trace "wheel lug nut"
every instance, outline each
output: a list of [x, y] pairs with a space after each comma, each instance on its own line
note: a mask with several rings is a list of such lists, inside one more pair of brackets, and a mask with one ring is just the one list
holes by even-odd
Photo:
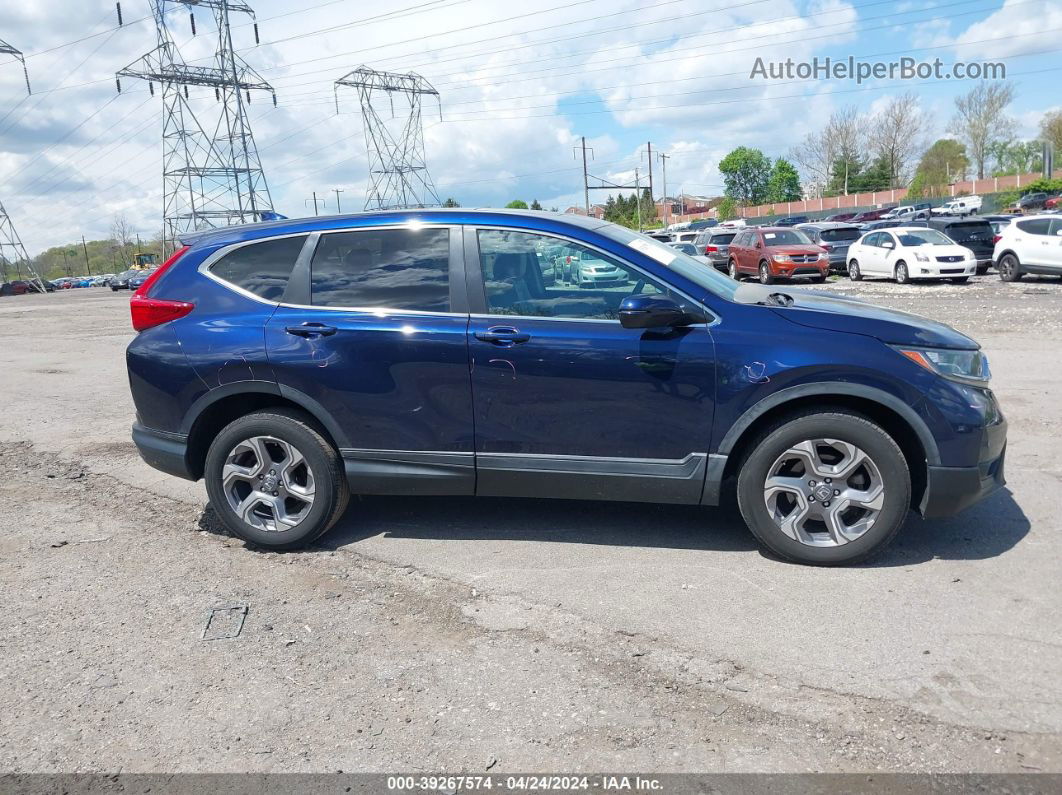
[[830, 503], [829, 501], [824, 501], [823, 504], [824, 507], [829, 507]]
[[809, 486], [813, 487], [817, 484], [816, 483], [814, 480], [809, 481]]
[[273, 496], [278, 496], [278, 492], [276, 491], [272, 492]]
[[269, 474], [272, 475], [276, 474], [275, 471], [276, 470], [270, 470]]
[[835, 496], [839, 496], [840, 493], [839, 490], [834, 490], [834, 494]]
[[830, 483], [832, 482], [831, 478], [825, 478], [825, 483], [829, 484]]

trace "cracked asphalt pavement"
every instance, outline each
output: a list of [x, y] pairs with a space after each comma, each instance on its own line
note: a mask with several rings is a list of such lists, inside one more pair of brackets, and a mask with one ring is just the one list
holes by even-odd
[[[1062, 375], [1057, 350], [1062, 334], [1062, 283], [1053, 279], [1002, 285], [993, 274], [963, 286], [836, 282], [824, 286], [948, 322], [982, 342], [992, 362], [995, 389], [1010, 423], [1006, 490], [955, 518], [927, 523], [914, 515], [884, 556], [854, 569], [818, 569], [783, 563], [760, 552], [734, 509], [468, 498], [355, 498], [340, 524], [309, 551], [283, 554], [260, 552], [225, 534], [209, 508], [203, 486], [164, 476], [141, 463], [128, 436], [132, 415], [123, 350], [130, 337], [126, 294], [92, 289], [0, 299], [0, 496], [6, 515], [0, 549], [0, 772], [439, 771], [847, 771], [1062, 772], [1062, 630], [1058, 494], [1062, 485]], [[247, 605], [242, 631], [235, 639], [201, 639], [211, 608]]]

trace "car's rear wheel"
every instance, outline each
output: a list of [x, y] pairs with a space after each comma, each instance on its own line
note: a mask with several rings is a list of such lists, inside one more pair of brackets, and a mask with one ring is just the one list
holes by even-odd
[[1008, 253], [1001, 257], [997, 266], [999, 273], [1000, 279], [1005, 282], [1015, 282], [1021, 280], [1023, 274], [1021, 273], [1020, 264], [1016, 256]]
[[730, 260], [728, 266], [728, 274], [730, 278], [736, 281], [740, 281], [740, 275], [737, 269], [736, 264], [734, 260]]
[[761, 284], [768, 285], [773, 284], [775, 280], [770, 271], [770, 265], [766, 262], [761, 262], [759, 266], [759, 280]]
[[857, 260], [853, 259], [848, 263], [848, 275], [852, 281], [860, 281], [863, 277]]
[[901, 261], [896, 264], [894, 272], [896, 282], [899, 284], [906, 284], [910, 282], [910, 278], [907, 265], [904, 261]]
[[905, 458], [896, 443], [881, 427], [859, 414], [837, 411], [811, 411], [782, 419], [763, 431], [751, 446], [739, 469], [737, 492], [740, 511], [753, 534], [769, 549], [788, 560], [819, 565], [833, 565], [859, 562], [877, 553], [893, 539], [905, 520], [911, 499], [910, 475]]
[[206, 487], [211, 502], [225, 526], [237, 536], [262, 547], [279, 550], [296, 548], [310, 543], [329, 529], [345, 509], [349, 495], [341, 460], [337, 452], [307, 416], [299, 412], [278, 408], [252, 413], [230, 423], [215, 438], [208, 451], [205, 464]]

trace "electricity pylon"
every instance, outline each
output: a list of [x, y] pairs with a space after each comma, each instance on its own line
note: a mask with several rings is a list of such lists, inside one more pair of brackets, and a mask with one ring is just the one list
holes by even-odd
[[23, 53], [1, 39], [0, 40], [0, 54], [8, 54], [12, 56], [21, 63], [23, 69], [26, 86], [28, 94], [32, 94], [28, 73]]
[[[157, 35], [157, 47], [116, 74], [119, 93], [123, 76], [146, 80], [153, 95], [155, 82], [161, 85], [163, 104], [163, 133], [164, 227], [168, 243], [173, 247], [183, 231], [259, 221], [274, 216], [272, 202], [247, 115], [252, 90], [269, 91], [276, 105], [275, 90], [234, 51], [229, 18], [232, 11], [255, 16], [251, 6], [230, 0], [151, 0]], [[191, 8], [211, 8], [217, 28], [217, 42], [212, 66], [187, 65], [173, 40], [165, 17], [175, 4], [189, 7], [193, 36], [196, 24]], [[218, 106], [217, 115], [194, 111], [189, 102], [188, 86], [213, 87]], [[258, 23], [254, 23], [255, 39], [258, 44]]]
[[[440, 202], [426, 166], [422, 120], [422, 97], [429, 96], [439, 102], [439, 92], [422, 77], [416, 73], [400, 74], [378, 71], [361, 66], [334, 82], [338, 114], [338, 86], [347, 86], [357, 89], [364, 121], [369, 163], [369, 186], [366, 197], [365, 210], [439, 206]], [[382, 91], [390, 101], [391, 115], [388, 120], [381, 116], [374, 105], [374, 99], [379, 102]], [[395, 115], [394, 98], [397, 93], [408, 101], [408, 112], [399, 117]]]
[[[45, 293], [43, 281], [33, 267], [22, 242], [1, 200], [0, 203], [0, 273], [4, 282], [10, 281], [10, 270], [13, 265], [16, 279], [23, 279], [23, 270], [31, 285], [40, 292]], [[2, 40], [0, 40], [0, 54], [10, 54], [22, 63], [28, 93], [31, 93], [29, 80], [24, 58], [22, 53]]]

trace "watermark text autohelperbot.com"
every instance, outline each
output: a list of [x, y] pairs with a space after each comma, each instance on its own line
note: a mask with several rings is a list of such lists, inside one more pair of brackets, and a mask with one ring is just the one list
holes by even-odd
[[757, 57], [750, 74], [750, 79], [783, 80], [854, 80], [858, 83], [874, 79], [928, 80], [975, 79], [1001, 80], [1006, 78], [1006, 64], [998, 62], [955, 62], [949, 66], [938, 58], [931, 61], [920, 61], [906, 56], [894, 61], [857, 61], [853, 55], [844, 60], [817, 56], [808, 61], [796, 61], [791, 58], [779, 61], [766, 61], [761, 57]]

